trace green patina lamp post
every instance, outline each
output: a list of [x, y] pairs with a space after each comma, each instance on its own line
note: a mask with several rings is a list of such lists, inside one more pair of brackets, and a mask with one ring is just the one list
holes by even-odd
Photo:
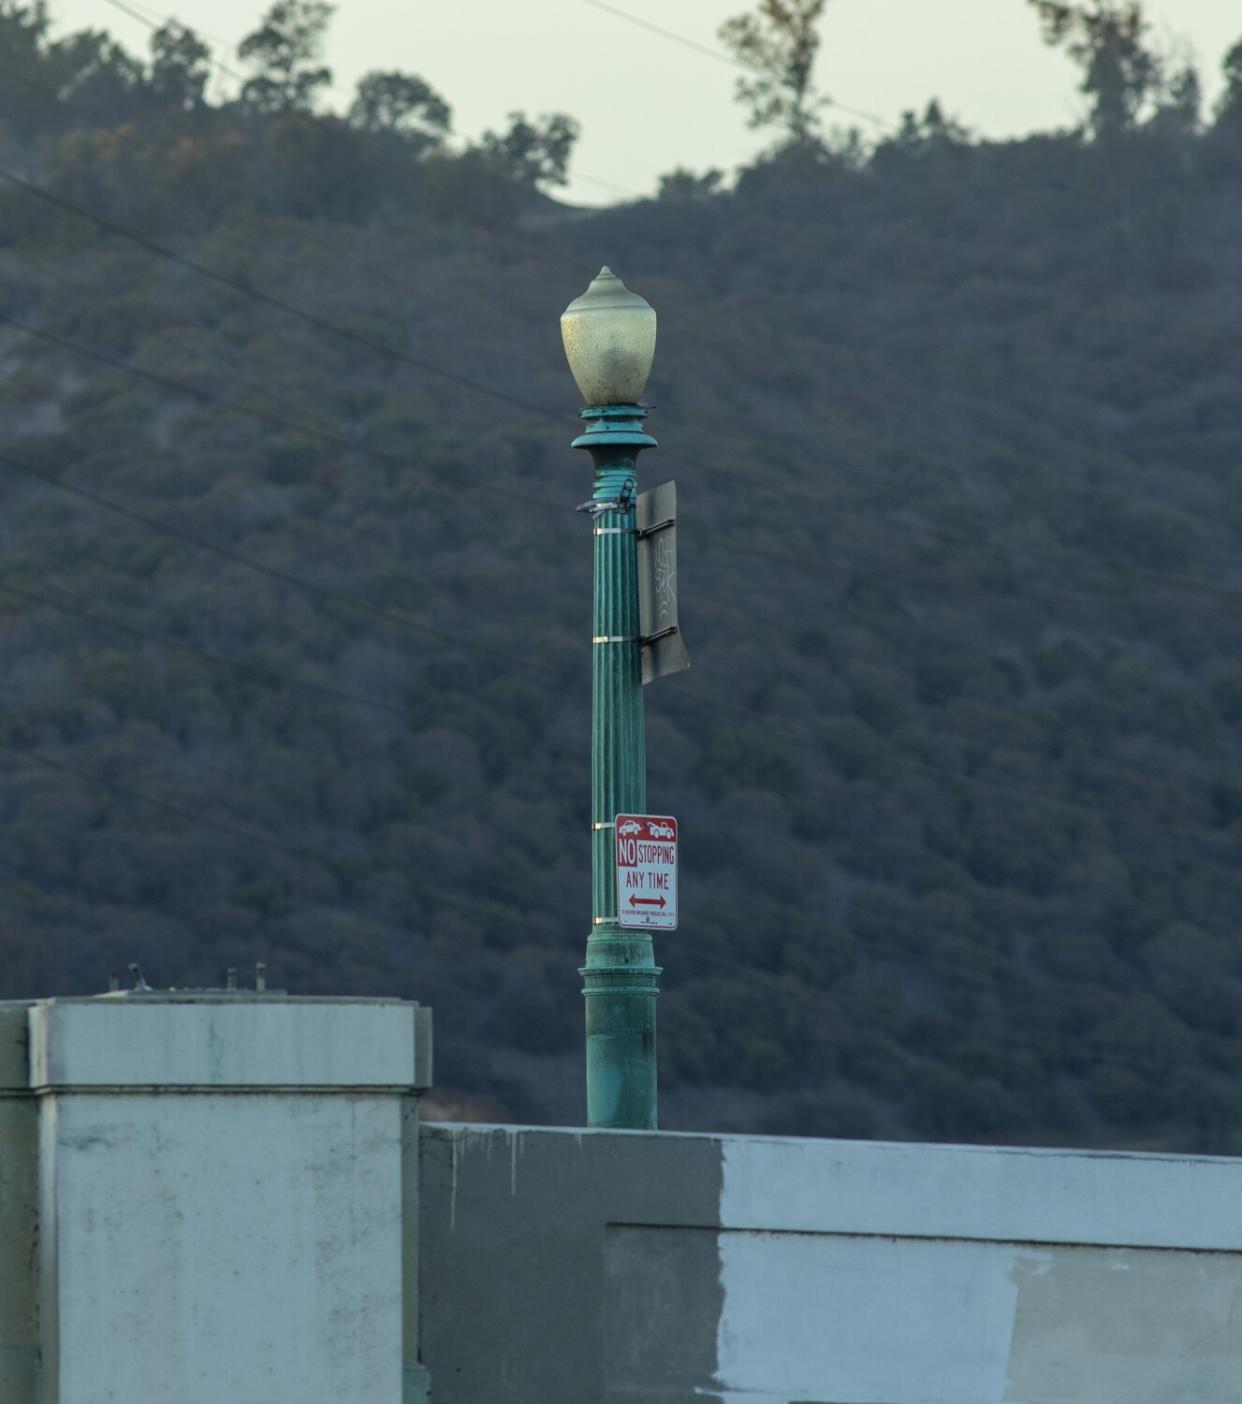
[[592, 823], [593, 923], [583, 969], [586, 1022], [587, 1117], [589, 1126], [653, 1130], [657, 1123], [656, 1056], [656, 999], [659, 973], [649, 932], [621, 928], [617, 911], [614, 820], [618, 814], [645, 814], [646, 790], [643, 690], [640, 653], [635, 502], [637, 494], [636, 461], [641, 450], [657, 443], [642, 427], [647, 411], [639, 404], [654, 358], [657, 314], [605, 267], [583, 295], [570, 304], [560, 320], [567, 359], [587, 406], [580, 413], [587, 427], [572, 445], [589, 451], [594, 465], [593, 496], [583, 509], [590, 513], [594, 531], [592, 778]]

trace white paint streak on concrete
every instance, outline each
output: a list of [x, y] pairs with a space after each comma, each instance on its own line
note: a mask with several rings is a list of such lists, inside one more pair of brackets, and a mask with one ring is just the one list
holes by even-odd
[[997, 1148], [730, 1137], [722, 1139], [724, 1162], [721, 1221], [728, 1228], [1036, 1242], [1242, 1251], [1242, 1161], [1220, 1158]]
[[717, 1330], [716, 1397], [730, 1404], [788, 1404], [792, 1400], [901, 1404], [1242, 1404], [1242, 1161], [1222, 1159], [724, 1138], [719, 1247], [723, 1307]]
[[[726, 1295], [717, 1338], [717, 1373], [724, 1399], [754, 1404], [788, 1404], [789, 1400], [865, 1401], [869, 1404], [997, 1404], [1006, 1397], [1010, 1340], [1018, 1292], [1012, 1273], [1016, 1251], [1011, 1245], [938, 1242], [744, 1231], [723, 1233], [720, 1238], [721, 1278]], [[1020, 1255], [1039, 1262], [1038, 1249]]]

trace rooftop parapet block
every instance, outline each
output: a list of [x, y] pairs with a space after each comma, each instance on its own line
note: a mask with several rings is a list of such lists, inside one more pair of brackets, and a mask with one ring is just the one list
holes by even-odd
[[431, 1011], [405, 1001], [290, 998], [276, 993], [168, 993], [44, 1001], [29, 1007], [29, 1088], [36, 1091], [104, 1089], [265, 1089], [422, 1091], [431, 1085]]

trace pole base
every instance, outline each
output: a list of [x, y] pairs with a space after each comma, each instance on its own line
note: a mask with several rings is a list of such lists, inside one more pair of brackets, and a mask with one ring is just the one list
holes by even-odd
[[579, 972], [583, 976], [586, 1019], [587, 1126], [611, 1129], [655, 1130], [658, 1123], [656, 1060], [656, 1000], [661, 969], [652, 962], [650, 937], [612, 930], [602, 937], [596, 934], [588, 944], [588, 963]]

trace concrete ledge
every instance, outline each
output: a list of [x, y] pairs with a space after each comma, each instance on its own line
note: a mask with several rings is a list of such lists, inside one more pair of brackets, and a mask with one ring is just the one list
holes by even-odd
[[[430, 1085], [430, 1010], [404, 1001], [223, 997], [145, 995], [140, 997], [50, 1000], [29, 1007], [29, 1088], [38, 1092], [113, 1089], [363, 1089], [420, 1090]], [[6, 1026], [0, 1023], [0, 1045]]]
[[1064, 1150], [737, 1137], [720, 1137], [723, 1166], [720, 1223], [722, 1228], [813, 1233], [868, 1234], [1036, 1243], [1242, 1251], [1242, 1159]]
[[[592, 1144], [635, 1169], [653, 1162], [699, 1164], [705, 1147], [719, 1170], [719, 1196], [709, 1217], [681, 1221], [723, 1229], [937, 1238], [1242, 1252], [1242, 1158], [1095, 1151], [879, 1142], [439, 1123], [424, 1127], [424, 1134], [452, 1145], [458, 1157], [481, 1148], [518, 1162], [534, 1147], [562, 1145], [566, 1158], [579, 1159]], [[624, 1201], [615, 1188], [602, 1182], [591, 1189], [603, 1202]], [[661, 1204], [662, 1222], [676, 1222], [676, 1195]], [[626, 1217], [613, 1202], [609, 1211], [616, 1222], [642, 1222]]]
[[436, 1404], [543, 1404], [549, 1400], [589, 1399], [604, 1404], [789, 1404], [793, 1401], [866, 1401], [870, 1404], [1103, 1404], [1103, 1400], [1196, 1404], [1242, 1404], [1242, 1159], [1093, 1152], [434, 1124], [420, 1133], [423, 1358], [435, 1382]]

